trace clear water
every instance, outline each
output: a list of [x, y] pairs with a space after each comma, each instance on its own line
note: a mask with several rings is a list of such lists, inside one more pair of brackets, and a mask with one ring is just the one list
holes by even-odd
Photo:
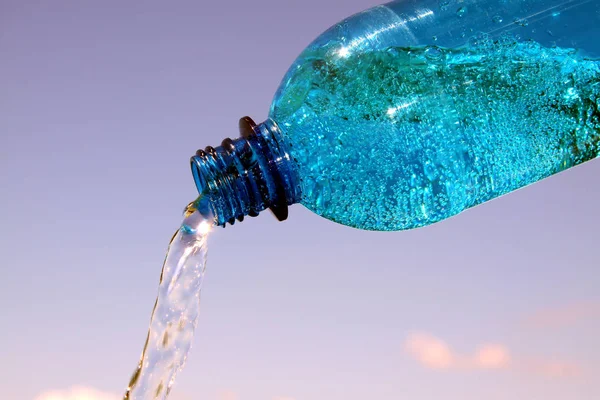
[[198, 211], [197, 206], [202, 203], [200, 199], [188, 205], [185, 211], [185, 218], [180, 228], [171, 239], [161, 274], [158, 294], [152, 315], [147, 338], [140, 361], [129, 383], [124, 399], [137, 400], [166, 399], [170, 391], [177, 373], [183, 368], [191, 345], [199, 314], [200, 292], [206, 266], [207, 248], [207, 239], [214, 220], [205, 212]]
[[544, 47], [533, 41], [517, 41], [508, 36], [493, 40], [482, 37], [466, 46], [454, 49], [431, 46], [372, 48], [362, 46], [365, 39], [350, 41], [332, 34], [332, 30], [303, 53], [288, 73], [274, 100], [270, 116], [279, 126], [299, 169], [302, 189], [302, 203], [313, 211], [332, 220], [359, 228], [377, 230], [402, 230], [427, 225], [596, 157], [600, 154], [600, 62], [572, 49]]

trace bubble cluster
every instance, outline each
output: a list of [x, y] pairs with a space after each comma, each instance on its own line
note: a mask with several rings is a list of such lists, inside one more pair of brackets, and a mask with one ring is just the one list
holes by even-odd
[[483, 37], [474, 38], [468, 47], [453, 49], [432, 46], [349, 52], [341, 58], [335, 44], [305, 52], [292, 70], [274, 102], [271, 115], [281, 128], [302, 175], [303, 205], [332, 220], [364, 229], [395, 230], [412, 228], [429, 224], [598, 156], [600, 137], [600, 114], [597, 107], [600, 94], [600, 62], [582, 57], [574, 49], [546, 48], [534, 42], [519, 42], [513, 37], [506, 36], [496, 40]]

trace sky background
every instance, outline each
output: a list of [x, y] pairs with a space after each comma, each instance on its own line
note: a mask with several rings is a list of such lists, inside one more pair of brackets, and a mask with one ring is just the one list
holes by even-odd
[[[0, 397], [4, 400], [114, 400], [122, 393], [141, 353], [167, 242], [180, 222], [182, 208], [196, 196], [188, 159], [197, 149], [237, 135], [237, 120], [246, 114], [263, 121], [281, 77], [302, 49], [321, 32], [340, 19], [378, 3], [370, 0], [232, 1], [38, 1], [0, 0], [0, 251], [2, 255], [0, 289]], [[187, 367], [179, 376], [171, 400], [394, 400], [590, 400], [600, 398], [600, 276], [598, 242], [600, 161], [594, 161], [424, 229], [396, 233], [363, 232], [329, 222], [298, 205], [291, 207], [289, 220], [280, 224], [268, 213], [212, 234], [198, 332]]]

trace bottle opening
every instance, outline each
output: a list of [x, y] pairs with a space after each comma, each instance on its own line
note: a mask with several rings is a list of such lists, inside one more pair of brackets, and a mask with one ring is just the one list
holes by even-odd
[[209, 146], [204, 150], [198, 150], [191, 160], [192, 173], [198, 192], [208, 197], [218, 225], [234, 224], [236, 219], [240, 221], [246, 216], [255, 216], [268, 207], [280, 221], [287, 219], [289, 205], [299, 202], [300, 196], [299, 180], [296, 167], [290, 157], [280, 131], [274, 121], [268, 120], [258, 126], [248, 117], [240, 119], [240, 131], [242, 136], [236, 139], [225, 139], [220, 146], [214, 148]]
[[198, 193], [201, 194], [203, 193], [206, 187], [206, 180], [204, 179], [199, 166], [200, 163], [196, 162], [195, 157], [198, 157], [198, 153], [197, 151], [196, 156], [192, 157], [191, 166], [192, 173], [193, 177]]

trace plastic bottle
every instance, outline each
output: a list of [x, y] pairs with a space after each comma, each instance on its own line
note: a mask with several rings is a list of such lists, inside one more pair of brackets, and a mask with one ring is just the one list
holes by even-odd
[[346, 225], [369, 230], [401, 230], [427, 225], [596, 157], [600, 155], [600, 41], [600, 0], [583, 1], [545, 0], [457, 0], [407, 1], [390, 2], [350, 17], [329, 29], [308, 46], [288, 71], [275, 95], [267, 121], [257, 125], [247, 116], [240, 121], [241, 138], [224, 140], [221, 146], [198, 151], [192, 159], [192, 170], [199, 192], [209, 196], [217, 224], [223, 225], [270, 208], [279, 220], [287, 219], [288, 206], [299, 202], [321, 216]]

